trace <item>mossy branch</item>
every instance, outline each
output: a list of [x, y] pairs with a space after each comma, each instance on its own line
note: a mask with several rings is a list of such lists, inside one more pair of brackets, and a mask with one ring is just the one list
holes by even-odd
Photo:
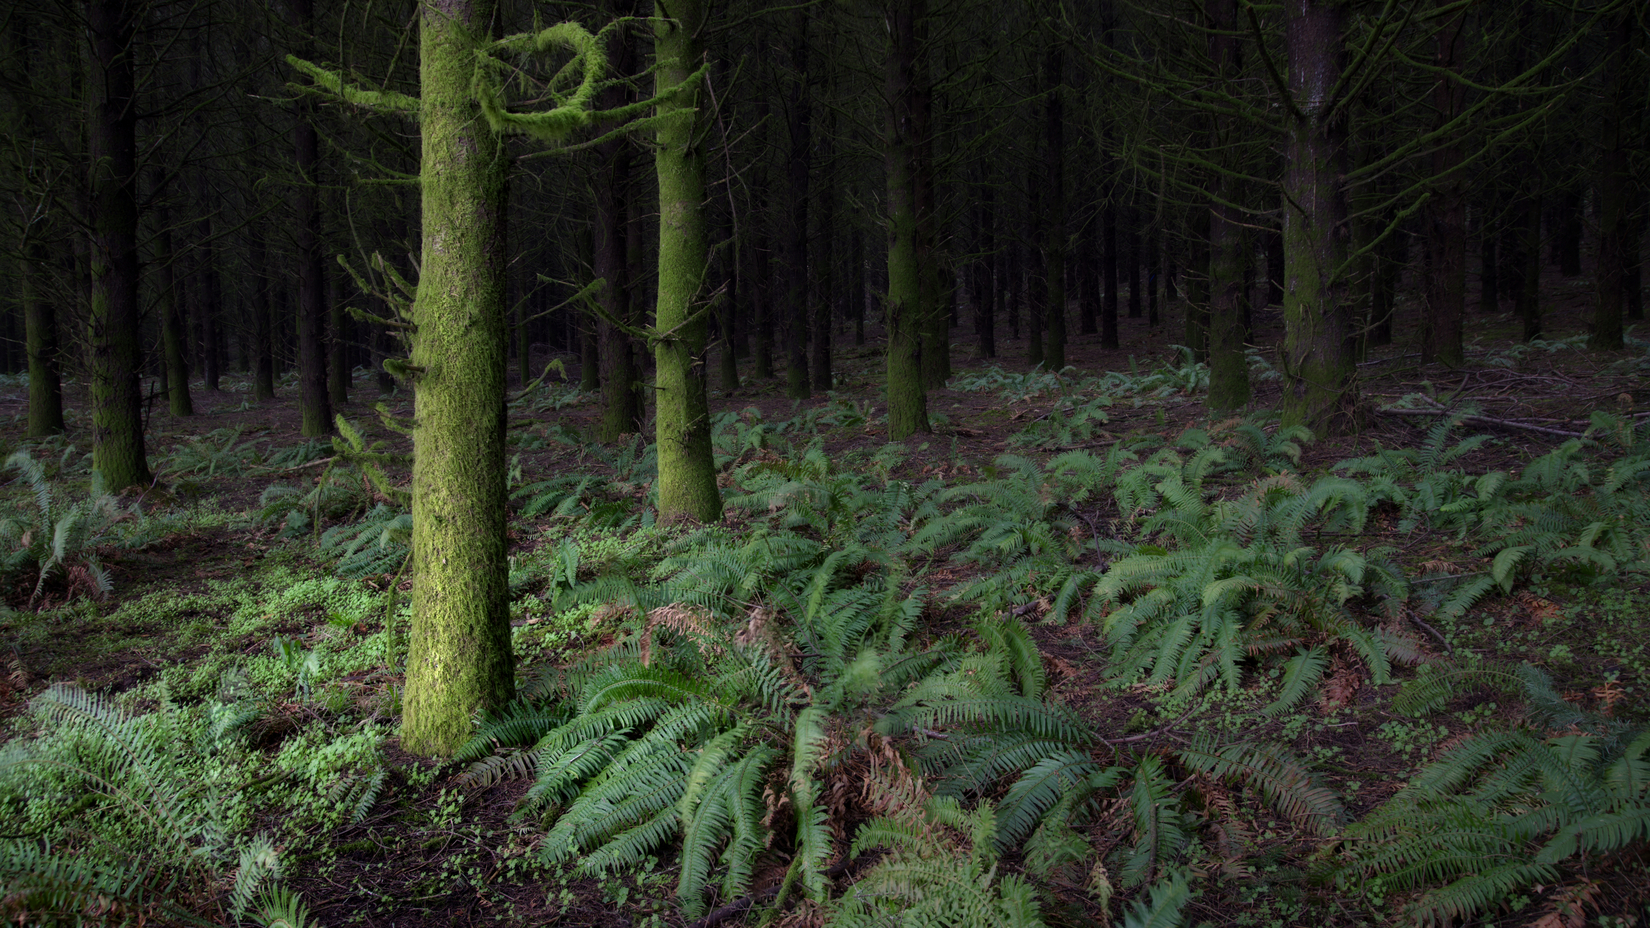
[[290, 85], [300, 92], [323, 93], [355, 106], [382, 113], [403, 115], [418, 119], [421, 102], [416, 98], [392, 91], [373, 91], [344, 80], [341, 74], [289, 54], [285, 60], [294, 68], [307, 76], [314, 82], [310, 85], [298, 84]]

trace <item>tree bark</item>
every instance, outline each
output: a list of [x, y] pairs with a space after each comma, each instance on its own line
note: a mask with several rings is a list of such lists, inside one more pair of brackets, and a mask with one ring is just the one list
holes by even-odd
[[884, 143], [889, 212], [887, 332], [888, 336], [887, 391], [889, 439], [901, 441], [917, 431], [929, 431], [923, 363], [923, 312], [920, 278], [924, 270], [918, 254], [918, 222], [914, 170], [914, 86], [917, 57], [917, 24], [925, 14], [925, 0], [894, 0], [889, 11], [888, 32], [892, 43], [886, 69], [887, 128]]
[[93, 468], [108, 492], [153, 482], [146, 460], [139, 378], [141, 355], [137, 242], [135, 69], [133, 55], [137, 8], [128, 0], [89, 0], [87, 26], [92, 48], [92, 78], [87, 83], [89, 102], [88, 134], [90, 227], [89, 258], [91, 286], [89, 328], [90, 394], [93, 446]]
[[1289, 0], [1286, 36], [1293, 114], [1287, 146], [1283, 235], [1286, 250], [1284, 388], [1282, 419], [1286, 425], [1305, 425], [1319, 435], [1345, 434], [1357, 426], [1357, 396], [1353, 307], [1343, 267], [1347, 250], [1345, 119], [1331, 93], [1338, 88], [1345, 55], [1345, 8], [1332, 0]]
[[65, 429], [63, 412], [58, 339], [53, 304], [41, 294], [35, 282], [47, 260], [45, 246], [36, 240], [28, 240], [24, 247], [24, 255], [20, 267], [20, 296], [23, 308], [27, 360], [29, 377], [28, 438], [39, 438], [62, 433]]
[[[597, 298], [607, 318], [598, 320], [600, 380], [602, 395], [602, 414], [597, 433], [599, 441], [610, 442], [641, 431], [645, 414], [641, 370], [631, 335], [608, 318], [630, 326], [633, 322], [632, 288], [629, 270], [628, 209], [633, 167], [629, 140], [621, 137], [603, 142], [595, 151], [598, 163], [592, 174], [595, 208], [593, 220], [593, 272], [606, 282]], [[631, 74], [630, 38], [626, 34], [616, 41], [612, 64], [615, 74]], [[621, 86], [605, 89], [599, 106], [609, 109], [625, 104], [627, 94]]]
[[1057, 372], [1066, 368], [1066, 268], [1067, 264], [1065, 194], [1063, 181], [1064, 123], [1062, 94], [1063, 80], [1063, 59], [1061, 42], [1057, 40], [1049, 45], [1045, 55], [1046, 80], [1050, 88], [1045, 121], [1045, 232], [1045, 266], [1047, 277], [1047, 301], [1044, 309], [1048, 338], [1044, 361], [1048, 370]]
[[[313, 122], [313, 104], [301, 94], [295, 103], [294, 146], [298, 182], [294, 195], [299, 278], [299, 306], [298, 323], [300, 404], [302, 413], [301, 434], [306, 437], [329, 436], [334, 430], [328, 385], [325, 331], [327, 312], [320, 227], [318, 138]], [[312, 0], [290, 0], [293, 25], [300, 37], [300, 55], [307, 57], [313, 25]]]
[[275, 399], [274, 370], [270, 291], [266, 246], [261, 223], [254, 221], [248, 230], [251, 297], [251, 310], [253, 317], [254, 339], [254, 397], [257, 402], [266, 402]]
[[174, 253], [169, 212], [162, 207], [159, 218], [158, 251], [156, 260], [157, 282], [156, 314], [159, 318], [164, 356], [164, 369], [170, 415], [180, 418], [192, 416], [194, 412], [189, 387], [189, 372], [176, 291], [176, 276], [174, 272]]
[[1607, 99], [1603, 109], [1597, 179], [1598, 222], [1599, 230], [1596, 276], [1597, 297], [1589, 347], [1600, 351], [1623, 348], [1629, 256], [1627, 250], [1631, 221], [1633, 124], [1641, 122], [1643, 83], [1632, 79], [1631, 59], [1636, 12], [1625, 6], [1610, 23], [1606, 51]]
[[[1423, 315], [1421, 345], [1422, 363], [1437, 361], [1454, 368], [1464, 363], [1463, 327], [1465, 314], [1466, 268], [1466, 214], [1464, 180], [1455, 173], [1463, 158], [1458, 137], [1441, 141], [1433, 151], [1431, 168], [1434, 180], [1433, 196], [1427, 208], [1428, 312]], [[1464, 104], [1464, 91], [1453, 74], [1461, 65], [1464, 11], [1440, 27], [1434, 64], [1438, 71], [1433, 86], [1434, 126], [1442, 128], [1458, 116]]]
[[[655, 358], [657, 393], [657, 433], [659, 522], [715, 521], [722, 511], [712, 451], [705, 365], [706, 322], [698, 310], [708, 255], [704, 229], [705, 167], [697, 116], [682, 115], [664, 122], [657, 131], [655, 158], [660, 206]], [[655, 5], [656, 92], [676, 89], [658, 106], [661, 115], [699, 110], [703, 79], [687, 82], [705, 59], [702, 32], [709, 16], [707, 0], [676, 0]]]
[[506, 165], [500, 141], [489, 131], [471, 92], [477, 38], [487, 38], [494, 18], [491, 0], [422, 0], [420, 29], [422, 246], [412, 358], [416, 394], [412, 494], [414, 592], [401, 744], [410, 753], [449, 756], [470, 734], [473, 713], [505, 704], [514, 694], [506, 557], [505, 379], [507, 363], [504, 298], [507, 263], [504, 220]]
[[[1239, 210], [1230, 204], [1240, 200], [1239, 181], [1229, 174], [1217, 171], [1212, 179], [1213, 188], [1209, 211], [1209, 268], [1210, 294], [1208, 326], [1210, 381], [1206, 404], [1211, 413], [1224, 413], [1244, 407], [1252, 396], [1244, 345], [1244, 307], [1250, 245]], [[1210, 25], [1209, 52], [1216, 74], [1224, 79], [1235, 78], [1239, 69], [1239, 51], [1234, 31], [1236, 16], [1236, 0], [1207, 0], [1205, 10]], [[1226, 151], [1229, 134], [1237, 130], [1230, 117], [1215, 117], [1211, 122], [1210, 151]]]

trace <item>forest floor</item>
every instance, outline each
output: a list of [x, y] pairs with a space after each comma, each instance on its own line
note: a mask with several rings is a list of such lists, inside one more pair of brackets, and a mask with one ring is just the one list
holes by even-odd
[[[38, 706], [42, 693], [72, 685], [122, 719], [175, 712], [189, 731], [214, 731], [223, 706], [254, 706], [230, 741], [179, 762], [230, 825], [230, 845], [268, 836], [316, 924], [412, 927], [421, 925], [704, 925], [827, 922], [828, 909], [813, 903], [766, 910], [790, 862], [786, 837], [772, 843], [749, 884], [759, 904], [687, 918], [676, 893], [680, 865], [667, 842], [636, 867], [589, 875], [541, 856], [546, 820], [512, 815], [531, 777], [503, 777], [485, 788], [466, 788], [460, 766], [404, 754], [395, 737], [411, 581], [400, 574], [396, 508], [360, 471], [304, 442], [290, 382], [265, 406], [232, 374], [219, 393], [195, 388], [196, 416], [149, 415], [147, 441], [158, 482], [125, 495], [54, 577], [37, 588], [38, 563], [12, 556], [0, 615], [0, 806], [9, 822], [39, 822], [71, 855], [108, 853], [140, 869], [162, 859], [108, 805], [52, 791], [129, 793], [114, 777], [76, 782], [69, 773], [19, 772], [19, 753], [53, 724]], [[971, 641], [975, 618], [1011, 615], [1024, 623], [1041, 654], [1047, 696], [1094, 732], [1095, 764], [1135, 771], [1072, 819], [1085, 853], [1032, 868], [1027, 844], [1002, 850], [1002, 873], [1029, 874], [1047, 925], [1096, 925], [1126, 918], [1155, 878], [1184, 875], [1194, 892], [1180, 916], [1187, 926], [1402, 925], [1459, 870], [1433, 882], [1333, 868], [1344, 841], [1242, 774], [1224, 778], [1186, 758], [1204, 735], [1285, 748], [1348, 826], [1366, 819], [1473, 734], [1525, 730], [1556, 745], [1566, 732], [1592, 738], [1589, 722], [1532, 722], [1532, 700], [1490, 684], [1467, 686], [1423, 712], [1402, 711], [1398, 699], [1429, 668], [1511, 668], [1527, 664], [1547, 676], [1576, 718], [1640, 732], [1650, 719], [1650, 526], [1621, 526], [1637, 558], [1567, 560], [1535, 546], [1515, 572], [1485, 539], [1399, 504], [1372, 505], [1368, 522], [1339, 542], [1327, 531], [1308, 539], [1383, 556], [1409, 579], [1400, 602], [1376, 600], [1372, 582], [1344, 605], [1355, 620], [1406, 646], [1414, 659], [1394, 662], [1389, 681], [1347, 639], [1309, 638], [1271, 658], [1258, 644], [1243, 663], [1241, 687], [1180, 691], [1172, 674], [1119, 673], [1098, 592], [1080, 592], [1070, 612], [1006, 546], [1000, 561], [971, 548], [968, 537], [897, 553], [907, 591], [922, 587], [916, 642]], [[1211, 422], [1203, 406], [1201, 373], [1171, 345], [1179, 339], [1178, 305], [1159, 328], [1125, 319], [1123, 350], [1101, 351], [1094, 336], [1076, 336], [1062, 379], [1027, 371], [1022, 343], [1005, 338], [999, 360], [971, 356], [971, 340], [957, 346], [955, 378], [928, 396], [935, 431], [891, 447], [879, 411], [883, 361], [875, 346], [838, 345], [838, 389], [799, 403], [784, 397], [782, 380], [713, 394], [728, 496], [752, 492], [758, 476], [801, 464], [810, 448], [860, 483], [949, 488], [1042, 472], [1057, 456], [1235, 443], [1244, 422], [1274, 434], [1279, 385], [1261, 356], [1249, 417]], [[1258, 482], [1292, 473], [1301, 485], [1388, 449], [1461, 449], [1445, 462], [1465, 479], [1530, 464], [1588, 432], [1595, 412], [1643, 424], [1650, 400], [1645, 342], [1613, 354], [1585, 350], [1585, 281], [1548, 282], [1548, 341], [1523, 346], [1507, 317], [1472, 318], [1468, 364], [1424, 367], [1406, 343], [1376, 350], [1359, 371], [1366, 426], [1357, 435], [1267, 446], [1268, 464], [1209, 481], [1208, 500], [1237, 500]], [[654, 528], [637, 520], [652, 481], [641, 442], [605, 447], [590, 442], [598, 399], [569, 387], [544, 388], [512, 407], [511, 455], [519, 497], [511, 526], [513, 620], [522, 681], [539, 677], [656, 630], [652, 619], [563, 605]], [[1650, 916], [1649, 829], [1509, 885], [1473, 909], [1474, 924], [1632, 925]], [[69, 434], [49, 442], [23, 440], [27, 382], [0, 388], [0, 449], [24, 449], [45, 466], [55, 513], [86, 499], [88, 420], [83, 385], [68, 385]], [[1112, 500], [1071, 501], [1048, 518], [1074, 564], [1108, 541], [1141, 553], [1167, 542]], [[1174, 782], [1161, 806], [1180, 838], [1149, 851], [1142, 880], [1124, 878], [1142, 833], [1137, 764], [1156, 757]], [[406, 393], [375, 397], [365, 371], [343, 413], [369, 440], [410, 450], [368, 405], [410, 416]], [[202, 865], [182, 904], [211, 921], [230, 917], [229, 887], [252, 864]], [[846, 861], [850, 831], [876, 803], [841, 800], [832, 856], [837, 891], [865, 877], [877, 855]], [[1291, 654], [1319, 655], [1321, 684], [1288, 712], [1266, 712]], [[5, 537], [19, 553], [41, 532], [39, 504], [22, 475], [4, 492], [14, 528]], [[1457, 609], [1423, 593], [1428, 582], [1494, 574], [1496, 586]], [[724, 521], [734, 539], [778, 528], [774, 509], [731, 508]], [[166, 919], [158, 902], [106, 902], [106, 916]], [[9, 919], [46, 918], [41, 902], [18, 893], [0, 901]], [[532, 493], [549, 480], [588, 474], [598, 490]], [[1257, 313], [1257, 342], [1277, 345], [1282, 327], [1275, 308]], [[1436, 431], [1444, 410], [1472, 409], [1445, 446]], [[1005, 802], [1017, 768], [969, 798]], [[570, 538], [586, 546], [564, 575], [557, 559]], [[976, 581], [1002, 575], [1022, 585], [981, 594]], [[1122, 547], [1093, 555], [1101, 573], [1129, 555]], [[1600, 462], [1595, 430], [1575, 460]], [[1630, 795], [1614, 811], [1643, 812], [1650, 798]]]

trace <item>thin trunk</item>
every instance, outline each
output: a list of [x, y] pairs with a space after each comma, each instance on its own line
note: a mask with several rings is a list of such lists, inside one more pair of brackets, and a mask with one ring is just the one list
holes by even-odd
[[[1116, 195], [1115, 182], [1108, 182], [1112, 188], [1112, 194], [1108, 197], [1102, 213], [1102, 248], [1101, 269], [1103, 280], [1103, 291], [1101, 309], [1101, 348], [1115, 350], [1120, 348], [1118, 290], [1117, 209], [1113, 202]], [[1109, 156], [1105, 163], [1112, 164]]]
[[[1244, 407], [1252, 396], [1244, 345], [1244, 310], [1251, 245], [1240, 210], [1230, 204], [1240, 199], [1239, 181], [1226, 172], [1215, 173], [1209, 211], [1209, 267], [1210, 295], [1208, 328], [1210, 380], [1206, 406], [1213, 413], [1224, 413]], [[1238, 43], [1233, 31], [1236, 20], [1236, 0], [1206, 0], [1205, 11], [1210, 24], [1209, 51], [1216, 73], [1228, 79], [1235, 77], [1240, 67]], [[1230, 134], [1236, 130], [1230, 118], [1214, 118], [1211, 125], [1210, 151], [1226, 151]]]
[[1048, 47], [1045, 60], [1046, 78], [1051, 88], [1048, 100], [1045, 126], [1046, 246], [1047, 301], [1045, 311], [1048, 339], [1045, 362], [1049, 370], [1058, 372], [1066, 368], [1066, 272], [1067, 268], [1065, 194], [1063, 180], [1064, 121], [1062, 103], [1063, 63], [1061, 44], [1057, 40]]
[[[824, 392], [833, 389], [831, 338], [836, 290], [834, 243], [836, 214], [836, 185], [828, 178], [817, 186], [818, 204], [818, 227], [815, 239], [817, 254], [817, 285], [813, 302], [811, 374], [814, 390]], [[834, 122], [828, 113], [822, 145], [828, 145], [834, 134]], [[829, 162], [830, 155], [826, 152], [825, 159]]]
[[1517, 213], [1517, 243], [1515, 253], [1511, 259], [1516, 281], [1515, 315], [1523, 321], [1522, 336], [1527, 343], [1541, 337], [1543, 332], [1539, 290], [1542, 197], [1537, 193], [1527, 191], [1520, 201]]
[[978, 237], [978, 251], [982, 256], [975, 264], [977, 278], [975, 288], [975, 329], [981, 357], [995, 358], [997, 354], [995, 339], [995, 307], [997, 291], [993, 270], [997, 262], [994, 235], [995, 212], [994, 205], [994, 188], [989, 182], [981, 185], [979, 204], [976, 209], [975, 227]]
[[1596, 181], [1599, 231], [1596, 275], [1597, 299], [1589, 346], [1597, 351], [1623, 348], [1629, 242], [1632, 217], [1632, 162], [1635, 124], [1641, 122], [1643, 83], [1632, 81], [1631, 57], [1637, 12], [1624, 6], [1610, 26], [1606, 50], [1607, 104], [1603, 109], [1598, 170]]
[[[28, 438], [39, 438], [57, 434], [66, 430], [63, 413], [58, 340], [54, 307], [36, 284], [47, 259], [46, 248], [36, 240], [30, 240], [24, 247], [24, 256], [20, 265], [20, 278], [29, 379]], [[162, 249], [170, 252], [168, 242]]]
[[888, 334], [887, 389], [889, 439], [901, 440], [918, 431], [930, 431], [924, 383], [921, 288], [922, 263], [918, 253], [918, 221], [914, 172], [914, 85], [918, 51], [917, 26], [925, 14], [925, 0], [894, 0], [888, 15], [888, 33], [892, 43], [886, 69], [887, 122], [884, 143], [889, 211], [887, 330]]
[[1210, 322], [1210, 285], [1209, 274], [1211, 217], [1209, 210], [1194, 210], [1188, 221], [1187, 234], [1189, 249], [1185, 285], [1184, 343], [1197, 361], [1207, 361], [1209, 354]]
[[[318, 137], [313, 121], [313, 103], [300, 93], [295, 104], [294, 155], [298, 179], [294, 195], [299, 278], [299, 307], [298, 322], [300, 403], [302, 414], [301, 434], [306, 437], [326, 436], [334, 430], [328, 386], [325, 328], [327, 316], [319, 202], [319, 160]], [[313, 26], [313, 0], [291, 0], [292, 23], [300, 38], [300, 55], [307, 57]]]
[[[1431, 168], [1434, 181], [1433, 197], [1427, 208], [1428, 312], [1423, 315], [1421, 345], [1422, 363], [1437, 361], [1454, 368], [1464, 363], [1463, 325], [1465, 314], [1466, 265], [1466, 214], [1464, 180], [1456, 174], [1463, 157], [1458, 138], [1442, 141], [1433, 151]], [[1437, 72], [1433, 89], [1435, 127], [1440, 128], [1455, 120], [1464, 104], [1464, 90], [1453, 74], [1460, 66], [1465, 15], [1464, 11], [1440, 28], [1434, 62]]]
[[266, 246], [261, 223], [254, 221], [248, 231], [251, 297], [251, 307], [254, 329], [254, 397], [257, 402], [266, 402], [275, 399], [274, 366], [272, 343], [271, 307]]
[[341, 268], [334, 263], [328, 266], [326, 281], [329, 312], [327, 345], [328, 353], [328, 395], [332, 409], [340, 409], [348, 404], [348, 394], [351, 383], [351, 368], [348, 353], [350, 334], [349, 318], [342, 296], [340, 282]]
[[1041, 227], [1044, 219], [1044, 198], [1042, 188], [1042, 166], [1031, 162], [1027, 170], [1028, 211], [1022, 237], [1028, 245], [1028, 255], [1026, 305], [1027, 313], [1026, 364], [1034, 368], [1045, 364], [1045, 334], [1049, 284], [1046, 251], [1039, 244]]
[[808, 205], [812, 140], [808, 67], [808, 20], [811, 12], [808, 6], [799, 6], [793, 14], [795, 21], [789, 52], [792, 82], [787, 102], [787, 120], [789, 147], [786, 163], [787, 192], [789, 199], [786, 233], [784, 295], [781, 312], [787, 361], [786, 392], [791, 399], [806, 399], [810, 394], [807, 350], [809, 293], [808, 282]]
[[172, 234], [169, 212], [163, 206], [159, 216], [158, 254], [156, 259], [157, 287], [156, 313], [159, 318], [162, 340], [169, 412], [174, 417], [188, 417], [194, 415], [182, 330], [182, 321], [179, 314]]
[[[598, 441], [610, 442], [642, 430], [644, 414], [642, 375], [631, 336], [623, 327], [633, 323], [630, 265], [628, 198], [632, 195], [630, 140], [621, 137], [608, 140], [596, 148], [598, 163], [592, 174], [595, 207], [593, 221], [593, 274], [606, 282], [597, 299], [606, 317], [597, 321], [600, 388], [602, 392], [602, 413], [597, 432]], [[616, 73], [627, 74], [632, 70], [629, 38], [623, 35], [617, 40], [613, 63]], [[620, 86], [605, 89], [599, 106], [609, 109], [624, 105], [628, 93]]]

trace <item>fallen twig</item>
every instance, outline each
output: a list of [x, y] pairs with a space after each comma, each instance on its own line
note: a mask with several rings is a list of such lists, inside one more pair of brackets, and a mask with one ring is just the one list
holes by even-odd
[[[1462, 417], [1462, 421], [1488, 426], [1529, 431], [1569, 438], [1580, 438], [1585, 436], [1580, 432], [1558, 429], [1510, 420], [1499, 419], [1478, 415], [1467, 415]], [[1417, 416], [1438, 417], [1448, 415], [1452, 412], [1447, 409], [1398, 409], [1382, 407], [1375, 411], [1381, 414], [1396, 416]]]

